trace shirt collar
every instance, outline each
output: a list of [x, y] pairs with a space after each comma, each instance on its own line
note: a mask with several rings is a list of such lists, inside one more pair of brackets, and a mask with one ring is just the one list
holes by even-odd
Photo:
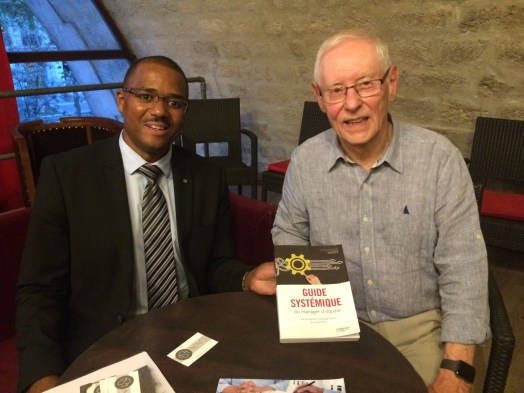
[[[129, 175], [133, 174], [143, 165], [147, 163], [141, 156], [137, 153], [124, 141], [122, 132], [119, 139], [119, 145], [121, 152], [125, 172]], [[172, 145], [167, 154], [163, 156], [160, 160], [151, 164], [157, 165], [162, 171], [165, 176], [168, 177], [171, 175], [171, 167]]]
[[[392, 138], [390, 144], [383, 155], [373, 167], [377, 167], [387, 162], [393, 169], [402, 174], [403, 166], [401, 155], [400, 130], [397, 123], [389, 113], [388, 117], [392, 124]], [[332, 127], [327, 136], [327, 140], [329, 145], [329, 150], [326, 162], [326, 172], [328, 172], [335, 167], [335, 166], [340, 160], [348, 162], [351, 162], [346, 156], [341, 147], [336, 133]]]

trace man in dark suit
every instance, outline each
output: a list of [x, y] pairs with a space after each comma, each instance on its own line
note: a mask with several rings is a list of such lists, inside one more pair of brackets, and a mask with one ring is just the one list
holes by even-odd
[[59, 376], [78, 355], [101, 336], [134, 316], [148, 311], [148, 295], [142, 227], [142, 197], [147, 180], [138, 170], [144, 164], [154, 164], [163, 171], [158, 183], [167, 201], [175, 260], [178, 299], [217, 292], [249, 290], [263, 294], [275, 293], [274, 272], [271, 262], [252, 269], [236, 260], [229, 232], [229, 204], [227, 183], [223, 171], [202, 158], [196, 157], [171, 142], [179, 135], [187, 105], [188, 91], [187, 79], [178, 65], [166, 57], [155, 56], [141, 59], [130, 68], [124, 80], [123, 89], [117, 93], [118, 106], [124, 117], [124, 128], [121, 134], [104, 141], [47, 158], [43, 161], [18, 286], [17, 336], [20, 367], [19, 391], [41, 392], [56, 385]]

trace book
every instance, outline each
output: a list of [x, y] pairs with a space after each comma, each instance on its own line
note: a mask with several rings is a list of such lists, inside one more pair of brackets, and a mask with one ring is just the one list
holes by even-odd
[[341, 245], [311, 246], [307, 245], [275, 245], [276, 293], [280, 343], [347, 341], [359, 340], [360, 329], [345, 261]]
[[217, 387], [217, 393], [222, 393], [226, 388], [233, 387], [248, 389], [252, 388], [248, 391], [270, 391], [273, 393], [294, 393], [298, 388], [308, 386], [313, 386], [320, 389], [325, 393], [346, 393], [344, 378], [320, 380], [306, 379], [285, 380], [283, 379], [264, 379], [242, 378], [220, 378]]

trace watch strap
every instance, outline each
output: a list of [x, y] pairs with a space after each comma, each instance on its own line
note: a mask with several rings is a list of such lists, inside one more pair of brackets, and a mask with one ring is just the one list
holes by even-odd
[[475, 368], [469, 364], [463, 361], [459, 360], [443, 359], [440, 365], [440, 368], [448, 369], [452, 371], [460, 378], [471, 384], [474, 382], [475, 372]]

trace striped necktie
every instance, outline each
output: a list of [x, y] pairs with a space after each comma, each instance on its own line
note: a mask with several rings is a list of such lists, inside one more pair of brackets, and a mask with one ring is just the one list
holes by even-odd
[[142, 217], [143, 233], [149, 309], [158, 308], [176, 302], [178, 298], [177, 281], [173, 243], [170, 227], [169, 214], [165, 198], [157, 182], [158, 178], [162, 173], [161, 169], [155, 165], [145, 164], [137, 170], [147, 178], [147, 182], [144, 192], [142, 206]]

